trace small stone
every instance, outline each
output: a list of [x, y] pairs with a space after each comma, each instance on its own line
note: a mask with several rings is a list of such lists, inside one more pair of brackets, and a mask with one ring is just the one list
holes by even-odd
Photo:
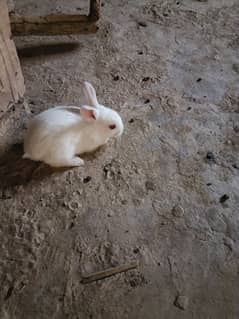
[[88, 176], [83, 179], [83, 183], [87, 183], [91, 181], [92, 177], [90, 176]]
[[144, 104], [146, 104], [150, 103], [150, 99], [146, 99], [144, 102]]
[[82, 206], [81, 205], [78, 201], [70, 201], [67, 206], [68, 206], [69, 209], [73, 211], [78, 209]]
[[114, 77], [113, 75], [113, 80], [116, 81], [120, 80], [119, 79], [119, 75], [115, 75]]
[[129, 122], [129, 123], [133, 123], [134, 121], [134, 119], [130, 119]]
[[69, 226], [68, 225], [68, 229], [72, 229], [75, 225], [74, 222], [71, 222]]
[[183, 207], [179, 205], [175, 205], [172, 210], [172, 214], [176, 217], [182, 217], [184, 214], [184, 209]]
[[148, 191], [155, 191], [155, 186], [153, 182], [151, 181], [146, 181], [145, 186]]
[[147, 27], [147, 23], [143, 21], [139, 21], [138, 24], [139, 26], [143, 27]]
[[201, 82], [202, 80], [202, 78], [199, 78], [195, 81], [197, 82]]
[[216, 163], [216, 160], [214, 155], [213, 152], [209, 151], [210, 152], [207, 152], [206, 158], [208, 162], [215, 163]]
[[234, 127], [233, 128], [236, 133], [239, 133], [239, 124], [237, 125], [238, 124], [234, 125]]
[[148, 77], [145, 77], [141, 80], [144, 82], [146, 82], [150, 80], [150, 77], [146, 76]]
[[232, 65], [232, 69], [237, 73], [239, 73], [239, 63], [236, 64], [236, 63]]
[[134, 248], [133, 252], [134, 254], [138, 254], [139, 252], [139, 248]]
[[220, 199], [220, 203], [224, 203], [225, 202], [230, 198], [229, 195], [225, 194], [221, 196]]
[[228, 247], [231, 251], [233, 251], [234, 245], [234, 243], [232, 239], [228, 237], [225, 237], [223, 240], [224, 245]]
[[175, 306], [182, 310], [184, 310], [188, 307], [188, 303], [189, 301], [187, 296], [181, 295], [177, 295], [179, 296], [176, 296], [174, 303]]

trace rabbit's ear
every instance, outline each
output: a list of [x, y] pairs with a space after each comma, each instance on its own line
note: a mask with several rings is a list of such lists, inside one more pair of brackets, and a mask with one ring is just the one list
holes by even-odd
[[84, 90], [85, 96], [87, 100], [87, 103], [91, 106], [98, 107], [99, 104], [98, 103], [96, 95], [96, 92], [94, 88], [89, 82], [85, 81], [84, 84]]
[[80, 109], [81, 116], [85, 119], [90, 120], [96, 120], [98, 117], [98, 110], [96, 110], [96, 109], [84, 106], [83, 105]]

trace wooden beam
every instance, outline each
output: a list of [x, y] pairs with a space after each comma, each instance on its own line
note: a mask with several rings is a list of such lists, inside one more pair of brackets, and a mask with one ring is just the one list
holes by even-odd
[[53, 35], [80, 34], [78, 33], [92, 33], [97, 32], [98, 28], [95, 23], [89, 20], [88, 16], [84, 15], [59, 15], [37, 16], [21, 16], [11, 15], [10, 17], [12, 33], [16, 36], [37, 35], [44, 35], [48, 36]]
[[11, 103], [15, 103], [19, 101], [23, 96], [25, 91], [24, 81], [19, 61], [16, 50], [15, 45], [12, 39], [11, 34], [10, 24], [8, 10], [6, 0], [0, 0], [0, 111], [0, 115], [7, 110]]
[[95, 22], [99, 20], [100, 16], [100, 11], [101, 1], [99, 0], [90, 0], [90, 9], [89, 16], [90, 20]]
[[89, 15], [78, 15], [56, 14], [49, 15], [43, 16], [20, 16], [12, 14], [10, 15], [11, 27], [13, 35], [17, 36], [36, 35], [44, 35], [48, 36], [53, 35], [80, 34], [78, 33], [94, 33], [99, 29], [95, 23], [99, 20], [100, 14], [100, 0], [90, 0], [90, 6]]

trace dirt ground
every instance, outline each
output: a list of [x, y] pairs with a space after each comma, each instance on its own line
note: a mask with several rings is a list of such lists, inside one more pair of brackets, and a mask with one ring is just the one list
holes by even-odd
[[[2, 156], [0, 168], [1, 189], [0, 216], [0, 303], [1, 319], [162, 319], [239, 319], [239, 79], [239, 0], [110, 0], [103, 2], [99, 32], [93, 35], [15, 38], [27, 86], [26, 101], [13, 107], [1, 117], [1, 148]], [[121, 114], [125, 124], [125, 132], [120, 140], [112, 142], [94, 154], [85, 158], [85, 166], [65, 171], [54, 171], [37, 163], [21, 160], [21, 143], [28, 119], [37, 113], [54, 105], [80, 105], [82, 99], [81, 80], [89, 80], [96, 88], [100, 102], [110, 105]], [[47, 1], [19, 0], [16, 4], [16, 12], [34, 14], [56, 12], [84, 12], [88, 1]], [[138, 260], [139, 268], [87, 285], [81, 283], [82, 275]]]

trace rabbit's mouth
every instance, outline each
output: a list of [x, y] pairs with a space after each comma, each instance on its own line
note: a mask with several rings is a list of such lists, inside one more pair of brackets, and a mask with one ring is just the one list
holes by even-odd
[[115, 138], [120, 138], [122, 135], [123, 131], [118, 131], [120, 132], [116, 133]]
[[115, 135], [114, 133], [113, 138], [119, 138], [121, 136], [121, 132], [119, 131], [120, 132], [115, 132]]

